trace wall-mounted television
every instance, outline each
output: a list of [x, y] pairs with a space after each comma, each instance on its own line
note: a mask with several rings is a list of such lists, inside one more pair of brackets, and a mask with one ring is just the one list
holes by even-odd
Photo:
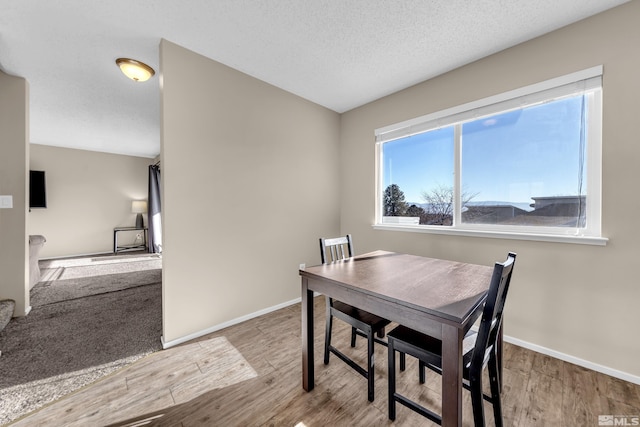
[[47, 208], [46, 197], [46, 188], [45, 171], [38, 171], [30, 170], [29, 195], [29, 208]]

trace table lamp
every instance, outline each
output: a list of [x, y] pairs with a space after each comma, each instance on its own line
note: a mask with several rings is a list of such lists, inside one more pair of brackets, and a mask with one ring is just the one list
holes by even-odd
[[135, 227], [138, 229], [144, 229], [144, 222], [142, 214], [147, 212], [147, 202], [143, 200], [132, 200], [132, 213], [137, 213], [136, 219], [136, 223]]

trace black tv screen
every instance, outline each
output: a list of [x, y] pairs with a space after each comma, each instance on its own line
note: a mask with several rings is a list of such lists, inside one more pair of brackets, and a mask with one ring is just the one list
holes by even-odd
[[29, 208], [46, 208], [46, 190], [45, 171], [38, 171], [30, 170], [29, 199]]

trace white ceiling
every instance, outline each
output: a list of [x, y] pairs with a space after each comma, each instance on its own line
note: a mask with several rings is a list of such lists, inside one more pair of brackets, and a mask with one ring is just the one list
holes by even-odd
[[33, 143], [149, 157], [155, 157], [160, 152], [159, 73], [146, 83], [136, 83], [124, 77], [114, 63], [117, 57], [130, 57], [148, 63], [158, 72], [159, 41], [163, 38], [338, 112], [346, 111], [509, 47], [621, 4], [629, 0], [228, 0], [120, 0], [100, 1], [78, 0], [0, 0], [0, 69], [7, 73], [27, 78], [30, 89], [30, 138]]

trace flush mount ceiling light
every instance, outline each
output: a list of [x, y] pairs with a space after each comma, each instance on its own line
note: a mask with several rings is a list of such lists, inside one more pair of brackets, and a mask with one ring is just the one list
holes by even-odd
[[155, 72], [151, 67], [146, 64], [139, 61], [127, 58], [116, 58], [116, 63], [124, 74], [131, 79], [138, 82], [142, 82], [147, 80], [153, 76]]

